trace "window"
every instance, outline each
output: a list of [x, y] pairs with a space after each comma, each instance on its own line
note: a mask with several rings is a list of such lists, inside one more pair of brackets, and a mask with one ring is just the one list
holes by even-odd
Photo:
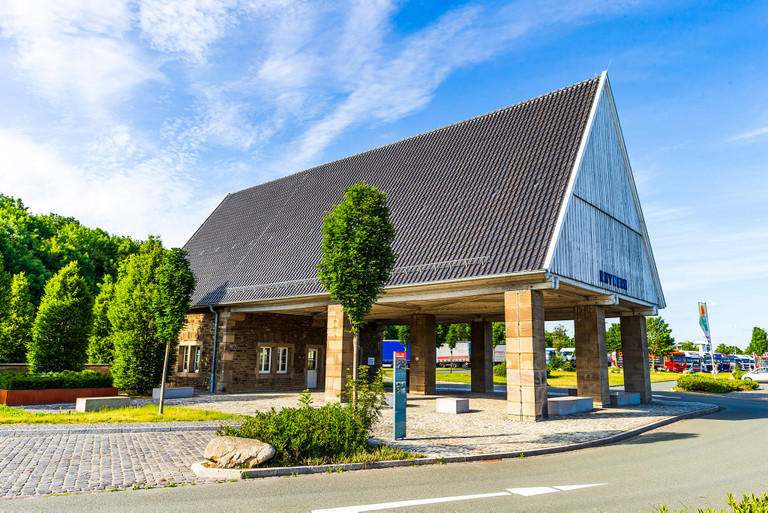
[[263, 347], [260, 349], [259, 364], [259, 373], [271, 373], [271, 347]]
[[184, 345], [179, 347], [179, 352], [178, 371], [184, 373], [198, 373], [200, 369], [201, 353], [201, 347], [199, 346]]
[[288, 347], [279, 347], [278, 350], [277, 373], [288, 373]]

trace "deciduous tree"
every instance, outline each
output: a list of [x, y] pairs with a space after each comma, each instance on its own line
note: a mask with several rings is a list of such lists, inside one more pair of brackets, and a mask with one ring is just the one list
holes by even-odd
[[357, 349], [359, 337], [359, 330], [390, 277], [396, 258], [392, 248], [395, 232], [390, 220], [385, 194], [372, 186], [361, 183], [345, 188], [343, 201], [325, 216], [322, 227], [322, 258], [318, 267], [320, 280], [324, 288], [329, 292], [331, 299], [340, 303], [354, 330], [353, 349], [353, 379], [357, 379]]
[[748, 354], [749, 353], [755, 353], [759, 356], [763, 354], [768, 352], [768, 335], [764, 329], [758, 327], [754, 327], [750, 343], [746, 350]]
[[114, 342], [111, 336], [112, 327], [108, 315], [108, 310], [114, 298], [115, 292], [115, 283], [110, 275], [106, 275], [103, 282], [99, 286], [99, 292], [94, 301], [92, 329], [89, 339], [88, 354], [88, 359], [89, 363], [96, 363], [111, 364], [114, 358]]
[[610, 353], [617, 351], [617, 352], [622, 350], [621, 339], [621, 331], [619, 323], [612, 323], [608, 330], [606, 332], [606, 337], [607, 351]]
[[44, 292], [33, 326], [32, 338], [27, 355], [30, 371], [35, 372], [54, 372], [66, 370], [81, 370], [87, 358], [88, 335], [91, 326], [92, 304], [92, 297], [85, 280], [80, 276], [78, 262], [70, 262], [50, 279], [45, 287]]
[[675, 342], [668, 324], [662, 317], [646, 317], [647, 336], [648, 350], [650, 354], [654, 355], [663, 360], [663, 357], [675, 350]]
[[6, 314], [0, 321], [0, 362], [22, 363], [26, 362], [27, 351], [32, 339], [32, 329], [35, 311], [30, 299], [29, 282], [23, 272], [13, 275], [7, 299], [2, 300], [7, 306]]

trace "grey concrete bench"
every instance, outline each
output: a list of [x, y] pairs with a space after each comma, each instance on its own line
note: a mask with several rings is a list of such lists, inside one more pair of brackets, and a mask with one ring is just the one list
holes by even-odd
[[130, 397], [124, 396], [110, 396], [106, 397], [98, 397], [76, 398], [76, 411], [78, 412], [97, 411], [106, 408], [114, 409], [119, 408], [124, 408], [130, 406]]
[[465, 398], [439, 398], [437, 401], [437, 412], [446, 413], [451, 413], [456, 414], [469, 412], [469, 400]]
[[[193, 387], [165, 387], [165, 393], [164, 398], [167, 399], [184, 398], [193, 397], [194, 390]], [[160, 399], [160, 388], [153, 388], [152, 399]]]
[[569, 396], [567, 397], [554, 397], [548, 399], [548, 414], [551, 416], [559, 416], [572, 414], [589, 411], [594, 409], [593, 403], [593, 399], [589, 397], [577, 397]]
[[640, 404], [640, 393], [635, 393], [616, 391], [618, 392], [610, 392], [610, 406], [623, 406]]

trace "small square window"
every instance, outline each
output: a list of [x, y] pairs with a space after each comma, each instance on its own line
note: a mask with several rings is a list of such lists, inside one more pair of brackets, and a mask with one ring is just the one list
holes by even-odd
[[286, 347], [278, 348], [277, 373], [283, 373], [283, 374], [288, 372], [288, 353], [289, 349]]
[[259, 373], [271, 373], [271, 347], [263, 347], [260, 349], [259, 364]]

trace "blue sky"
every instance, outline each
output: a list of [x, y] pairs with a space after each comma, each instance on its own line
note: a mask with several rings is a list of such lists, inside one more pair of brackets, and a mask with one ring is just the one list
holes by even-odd
[[703, 338], [697, 323], [696, 301], [708, 301], [714, 342], [747, 346], [753, 325], [768, 328], [765, 286], [768, 281], [768, 10], [766, 2], [677, 2], [603, 1], [567, 2], [336, 1], [142, 0], [126, 2], [109, 0], [0, 0], [0, 192], [22, 198], [34, 213], [54, 212], [76, 217], [88, 225], [139, 238], [158, 233], [169, 245], [182, 245], [226, 193], [484, 113], [593, 77], [607, 67], [668, 305], [662, 313], [679, 341]]

